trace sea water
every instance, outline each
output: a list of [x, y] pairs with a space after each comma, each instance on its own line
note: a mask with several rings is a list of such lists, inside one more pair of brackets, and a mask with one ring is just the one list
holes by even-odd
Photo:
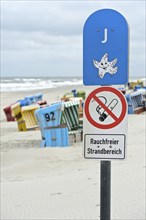
[[42, 77], [34, 78], [28, 78], [26, 77], [22, 78], [15, 77], [11, 78], [3, 78], [2, 77], [0, 86], [1, 88], [1, 92], [8, 92], [27, 91], [38, 90], [47, 89], [60, 87], [72, 85], [73, 86], [78, 85], [82, 85], [83, 83], [82, 79], [81, 77], [77, 77], [71, 78], [67, 77], [63, 78], [59, 77], [55, 78], [50, 77], [46, 77], [40, 78]]
[[[4, 77], [6, 78], [1, 78], [0, 89], [1, 87], [1, 92], [10, 92], [25, 91], [40, 90], [54, 88], [66, 86], [70, 86], [83, 85], [83, 82], [82, 77], [73, 77], [75, 78], [67, 77], [35, 77], [37, 78], [30, 77], [32, 78], [24, 77], [19, 78], [17, 77]], [[146, 85], [146, 78], [142, 77], [131, 77], [129, 81], [134, 81], [138, 79], [141, 80], [143, 80], [144, 84], [145, 87]]]

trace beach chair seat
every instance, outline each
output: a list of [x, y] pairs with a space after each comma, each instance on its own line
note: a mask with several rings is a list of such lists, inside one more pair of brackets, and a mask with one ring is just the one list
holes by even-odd
[[35, 113], [38, 123], [42, 130], [47, 127], [51, 127], [58, 126], [60, 125], [61, 113], [62, 106], [61, 103], [57, 103], [53, 105], [49, 105], [44, 108], [42, 108], [38, 109]]
[[41, 131], [42, 137], [41, 147], [50, 146], [60, 146], [64, 147], [69, 145], [69, 135], [72, 136], [72, 140], [76, 141], [78, 140], [82, 140], [82, 130], [81, 128], [79, 132], [77, 129], [79, 129], [79, 116], [78, 112], [79, 104], [79, 99], [78, 101], [58, 102], [35, 111], [35, 114]]
[[62, 115], [61, 120], [61, 124], [66, 124], [68, 128], [69, 131], [73, 130], [77, 130], [79, 127], [79, 110], [78, 112], [79, 105], [79, 101], [70, 101], [62, 103], [63, 107]]
[[81, 90], [82, 91], [77, 91], [77, 97], [82, 97], [84, 101], [86, 97], [86, 92]]
[[[63, 110], [61, 118], [61, 123], [63, 123], [67, 125], [68, 129], [69, 140], [69, 144], [79, 141], [82, 141], [83, 139], [83, 122], [82, 118], [79, 118], [79, 108], [80, 104], [81, 104], [79, 99], [75, 97], [74, 99], [72, 98], [69, 99], [73, 100], [75, 101], [71, 101], [65, 102], [63, 104]], [[82, 97], [81, 98], [82, 100]]]
[[142, 79], [138, 79], [137, 81], [137, 85], [139, 85], [142, 89], [144, 86], [144, 81]]
[[70, 101], [68, 100], [72, 97], [73, 98], [74, 97], [74, 93], [72, 92], [67, 92], [69, 93], [65, 93], [61, 99], [61, 100], [66, 101]]
[[26, 96], [25, 99], [28, 103], [28, 105], [34, 104], [36, 101], [35, 96], [33, 95], [29, 95], [31, 96]]
[[69, 145], [73, 144], [74, 143], [79, 142], [83, 140], [83, 130], [82, 129], [78, 129], [80, 130], [70, 131], [68, 132], [69, 138]]
[[139, 89], [139, 87], [143, 88], [144, 86], [144, 81], [140, 79], [136, 80], [129, 82], [129, 89], [133, 89], [135, 92], [135, 88], [138, 87]]
[[146, 110], [146, 87], [144, 87], [138, 91], [142, 94], [142, 102], [145, 112]]
[[41, 138], [43, 139], [40, 146], [43, 147], [67, 147], [69, 145], [68, 142], [68, 130], [66, 126], [67, 125], [63, 125], [59, 126], [55, 126], [51, 128], [47, 127], [44, 130], [44, 136]]
[[141, 89], [142, 88], [141, 85], [137, 85], [134, 87], [134, 91], [137, 91]]
[[20, 103], [20, 107], [24, 106], [28, 106], [29, 104], [29, 102], [25, 99], [20, 99], [22, 100], [17, 100], [18, 103]]
[[36, 119], [34, 114], [35, 110], [39, 108], [39, 105], [24, 106], [22, 107], [21, 108], [20, 103], [15, 103], [17, 104], [12, 105], [11, 110], [12, 108], [12, 113], [16, 120], [18, 125], [18, 130], [20, 131], [24, 131], [35, 130], [39, 127]]
[[137, 84], [137, 83], [136, 79], [135, 81], [131, 81], [129, 84], [129, 89], [134, 89]]
[[83, 98], [81, 97], [74, 97], [72, 98], [73, 97], [69, 98], [69, 101], [78, 101], [79, 102], [78, 111], [79, 119], [83, 117]]
[[36, 103], [40, 101], [42, 101], [43, 95], [42, 93], [38, 93], [34, 95], [34, 98]]
[[74, 97], [82, 97], [83, 99], [84, 101], [86, 97], [86, 92], [81, 90], [82, 91], [78, 91], [75, 89], [71, 91], [73, 93]]
[[126, 95], [126, 99], [128, 104], [128, 114], [138, 114], [144, 111], [143, 100], [143, 96], [141, 92], [137, 91], [134, 92]]
[[63, 125], [60, 123], [61, 121], [62, 102], [58, 102], [60, 103], [52, 104], [54, 105], [47, 106], [36, 111], [35, 113], [38, 123], [39, 124], [42, 136], [41, 147], [53, 147], [57, 146], [64, 147], [68, 146], [68, 129], [66, 125]]
[[34, 130], [38, 128], [39, 127], [37, 121], [37, 120], [35, 116], [35, 112], [38, 108], [39, 110], [39, 106], [38, 104], [36, 105], [25, 106], [21, 108], [22, 116], [25, 121], [27, 130]]
[[7, 121], [15, 121], [15, 117], [12, 116], [12, 112], [11, 107], [13, 104], [12, 105], [5, 107], [3, 110], [6, 116]]
[[20, 104], [21, 103], [17, 103], [11, 106], [13, 118], [14, 116], [17, 122], [19, 132], [20, 131], [27, 131], [27, 129], [25, 121], [22, 115]]

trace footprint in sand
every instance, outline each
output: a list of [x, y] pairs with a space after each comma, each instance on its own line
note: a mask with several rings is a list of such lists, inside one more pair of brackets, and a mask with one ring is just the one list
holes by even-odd
[[59, 193], [55, 193], [49, 195], [51, 196], [58, 195], [61, 195], [60, 191]]

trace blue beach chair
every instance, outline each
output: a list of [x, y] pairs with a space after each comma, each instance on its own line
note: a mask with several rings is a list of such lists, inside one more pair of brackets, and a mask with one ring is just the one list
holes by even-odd
[[22, 100], [18, 100], [17, 103], [19, 102], [20, 103], [20, 107], [27, 106], [29, 105], [29, 103], [27, 99], [20, 99]]
[[30, 105], [36, 102], [35, 97], [34, 95], [29, 95], [31, 96], [26, 96], [25, 99], [28, 103], [28, 105]]
[[66, 125], [62, 124], [62, 125], [60, 124], [61, 118], [61, 113], [62, 105], [61, 103], [57, 103], [57, 104], [52, 105], [45, 107], [47, 108], [42, 108], [36, 111], [35, 114], [41, 131], [42, 137], [41, 147], [51, 146], [53, 147], [57, 146], [64, 147], [68, 146], [68, 129]]
[[128, 104], [128, 114], [137, 114], [142, 112], [143, 110], [143, 97], [141, 92], [135, 91], [135, 92], [128, 94], [125, 96]]
[[41, 101], [43, 97], [43, 94], [41, 93], [36, 94], [34, 96], [35, 102]]

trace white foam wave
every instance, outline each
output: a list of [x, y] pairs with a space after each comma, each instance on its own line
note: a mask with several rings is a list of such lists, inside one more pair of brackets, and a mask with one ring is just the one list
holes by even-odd
[[46, 89], [60, 87], [64, 86], [73, 85], [73, 86], [77, 85], [81, 85], [83, 84], [82, 79], [52, 79], [54, 80], [48, 79], [39, 79], [41, 78], [33, 79], [34, 78], [30, 79], [24, 78], [18, 79], [20, 78], [16, 78], [14, 79], [3, 79], [2, 78], [0, 88], [1, 86], [1, 92], [8, 92], [25, 91], [39, 90]]

